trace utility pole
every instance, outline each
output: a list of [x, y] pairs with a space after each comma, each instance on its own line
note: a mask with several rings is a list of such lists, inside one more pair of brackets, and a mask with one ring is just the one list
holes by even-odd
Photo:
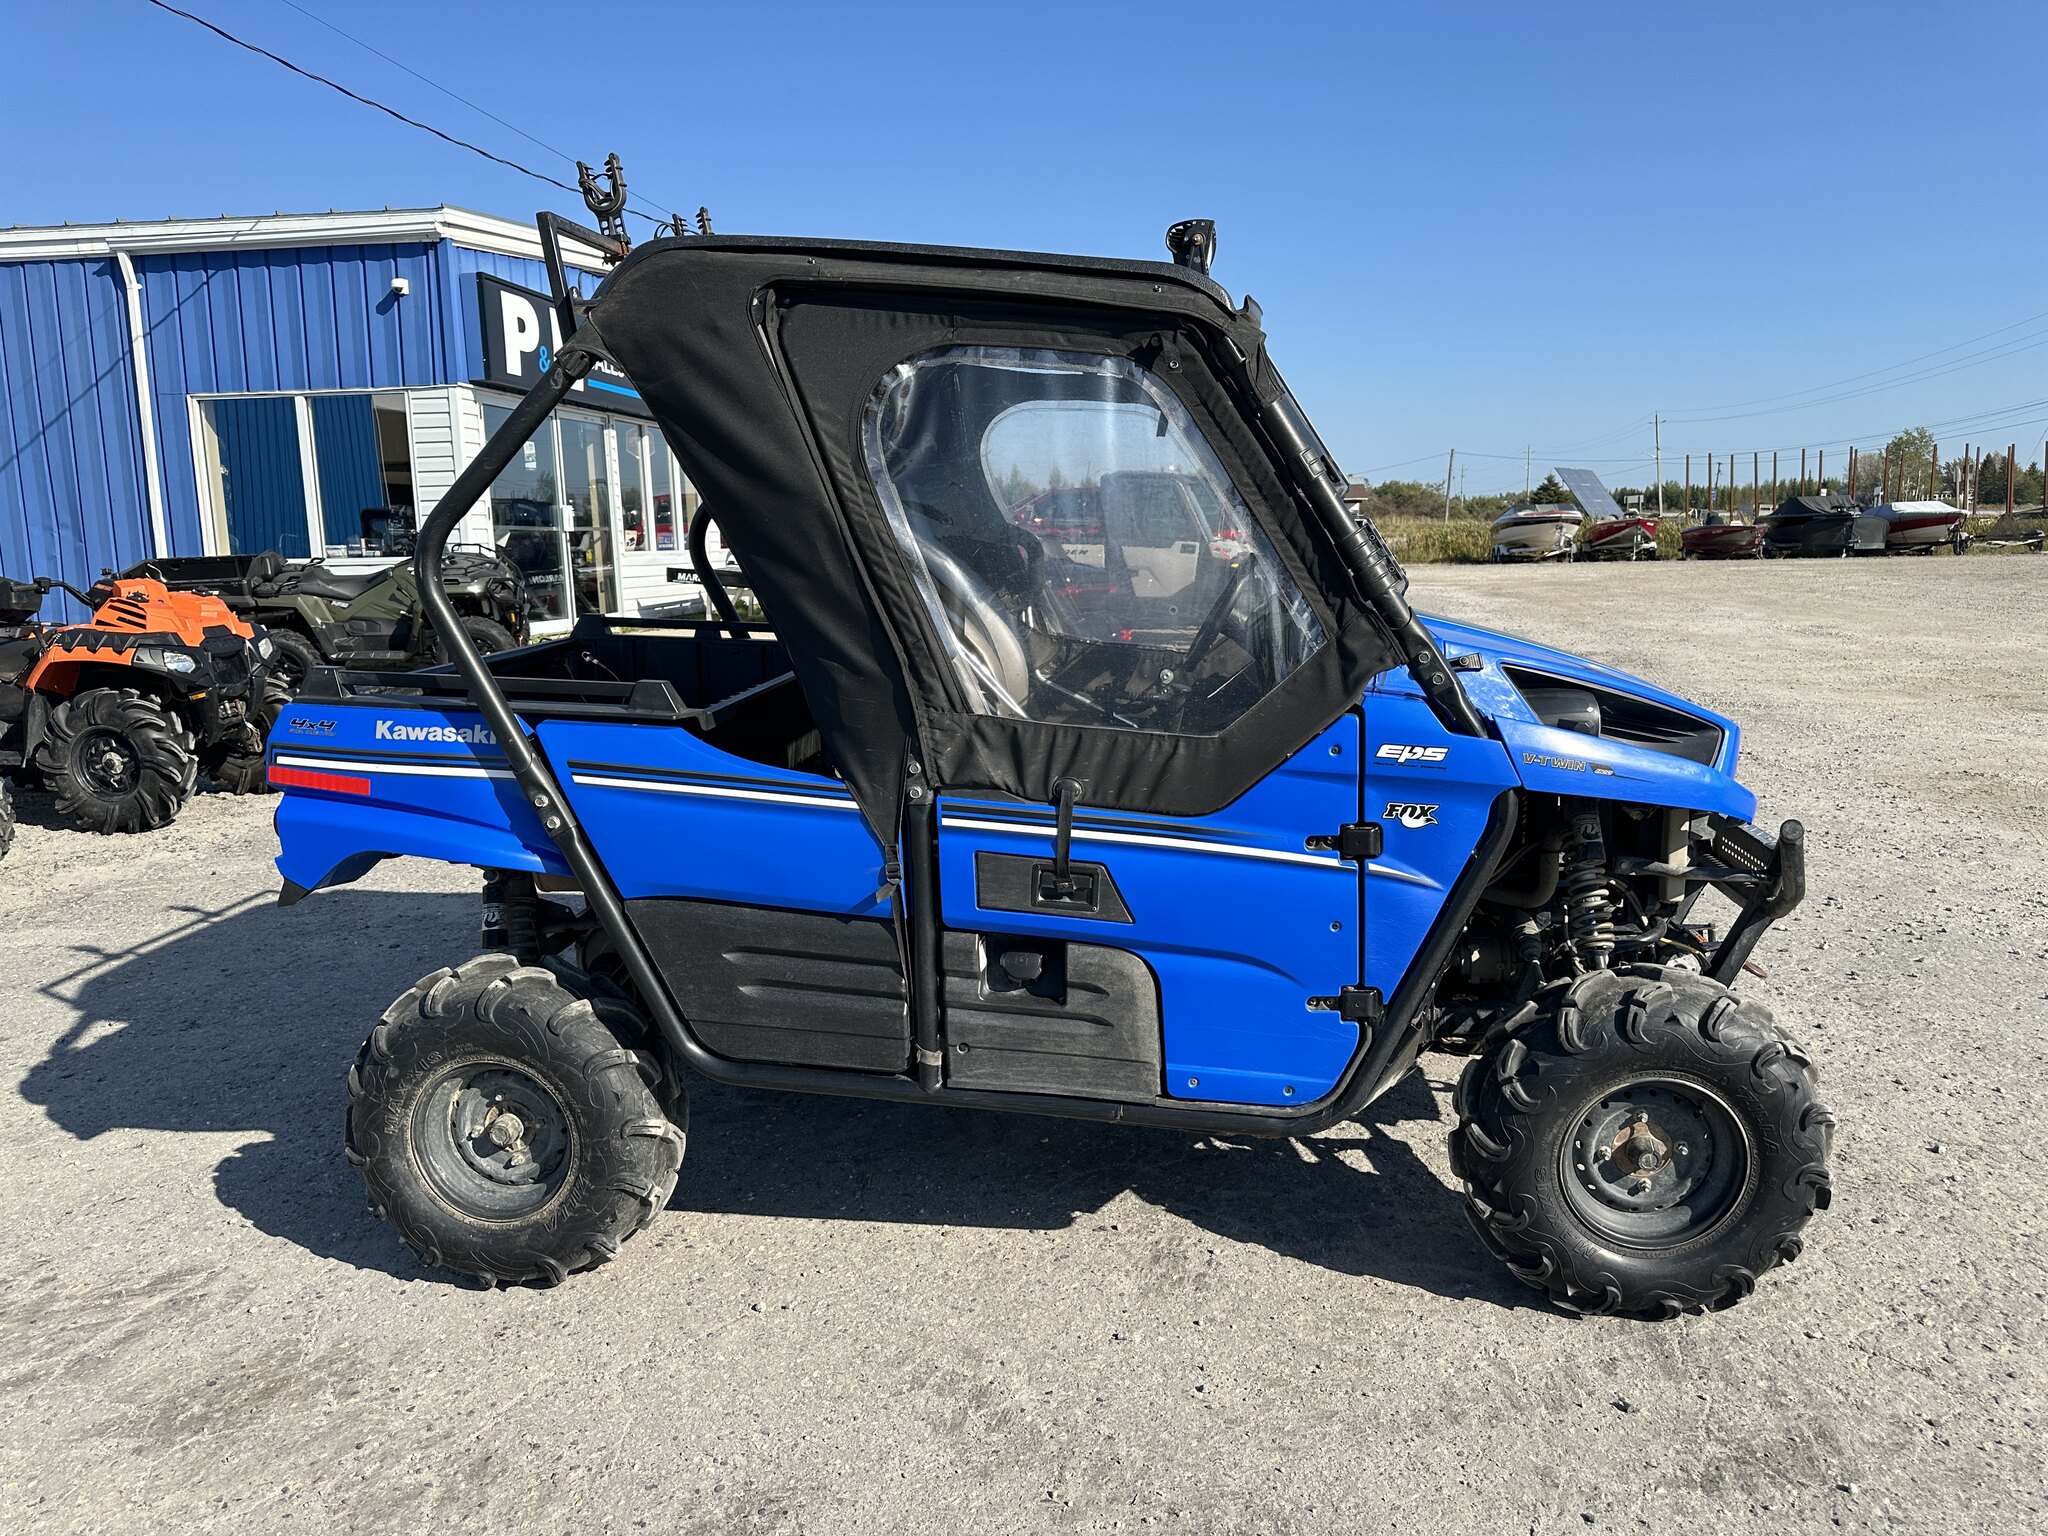
[[1466, 470], [1459, 470], [1459, 500], [1461, 504], [1467, 502], [1466, 489]]
[[1684, 505], [1684, 514], [1687, 520], [1690, 521], [1690, 495], [1692, 487], [1690, 465], [1690, 456], [1689, 451], [1685, 456]]
[[1714, 458], [1709, 454], [1707, 462], [1708, 479], [1705, 486], [1706, 506], [1705, 510], [1711, 514], [1714, 509]]
[[1825, 449], [1817, 449], [1817, 476], [1818, 484], [1817, 489], [1819, 493], [1825, 495], [1827, 492], [1825, 470]]
[[1886, 445], [1881, 461], [1880, 490], [1880, 502], [1889, 503], [1891, 499], [1891, 463], [1889, 453], [1890, 444]]
[[1774, 450], [1773, 457], [1773, 493], [1772, 500], [1774, 507], [1780, 499], [1780, 488], [1778, 452]]
[[2006, 488], [2005, 513], [2009, 516], [2015, 511], [2017, 442], [2009, 444], [2005, 467], [2005, 484]]
[[1803, 495], [1807, 493], [1807, 449], [1801, 448], [1801, 465], [1799, 481], [1799, 490], [1798, 494]]
[[1753, 518], [1760, 513], [1761, 506], [1760, 489], [1760, 452], [1753, 451], [1752, 484]]
[[1532, 492], [1532, 462], [1533, 450], [1532, 446], [1525, 446], [1525, 504], [1529, 499]]
[[1927, 494], [1930, 499], [1939, 499], [1939, 470], [1940, 466], [1938, 442], [1931, 449], [1928, 488]]
[[1455, 470], [1455, 451], [1453, 447], [1449, 453], [1445, 485], [1444, 522], [1449, 523], [1451, 512], [1451, 489], [1453, 477]]
[[1657, 507], [1660, 520], [1664, 517], [1664, 485], [1661, 464], [1661, 416], [1653, 413], [1653, 429], [1655, 441], [1655, 469], [1657, 489]]

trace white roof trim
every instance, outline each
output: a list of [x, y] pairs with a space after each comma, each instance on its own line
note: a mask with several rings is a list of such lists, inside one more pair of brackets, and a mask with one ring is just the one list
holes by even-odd
[[[451, 242], [469, 249], [539, 260], [543, 254], [534, 226], [443, 204], [435, 208], [144, 221], [0, 229], [0, 262], [78, 259], [107, 256], [117, 248], [137, 255], [336, 245]], [[565, 248], [565, 260], [594, 273], [605, 270], [600, 255], [584, 246]]]

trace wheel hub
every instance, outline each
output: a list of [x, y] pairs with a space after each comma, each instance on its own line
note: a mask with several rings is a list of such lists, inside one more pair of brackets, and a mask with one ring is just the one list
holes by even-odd
[[1580, 1117], [1565, 1151], [1564, 1192], [1576, 1212], [1595, 1230], [1623, 1242], [1660, 1246], [1688, 1239], [1725, 1216], [1745, 1183], [1749, 1161], [1747, 1145], [1731, 1113], [1716, 1095], [1688, 1083], [1641, 1081], [1624, 1085], [1590, 1104]]
[[416, 1127], [420, 1165], [437, 1192], [457, 1209], [493, 1219], [522, 1216], [546, 1204], [563, 1182], [573, 1148], [573, 1133], [566, 1113], [551, 1089], [524, 1071], [498, 1062], [451, 1069], [423, 1098]]
[[119, 796], [133, 787], [136, 777], [137, 759], [133, 749], [118, 733], [97, 730], [80, 743], [78, 761], [83, 771], [83, 776], [94, 791], [102, 795]]

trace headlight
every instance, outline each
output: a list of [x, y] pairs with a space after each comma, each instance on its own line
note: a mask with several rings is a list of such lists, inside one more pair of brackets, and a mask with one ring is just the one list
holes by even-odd
[[274, 654], [275, 646], [267, 632], [259, 637], [256, 643], [257, 654], [262, 658], [268, 659]]
[[182, 651], [145, 646], [136, 648], [135, 664], [179, 674], [189, 674], [196, 670], [197, 663], [190, 655]]

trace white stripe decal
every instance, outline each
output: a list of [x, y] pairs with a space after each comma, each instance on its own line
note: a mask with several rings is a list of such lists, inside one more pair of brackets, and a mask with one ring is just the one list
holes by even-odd
[[595, 775], [576, 774], [572, 776], [574, 783], [585, 786], [619, 788], [727, 799], [808, 806], [856, 812], [857, 807], [850, 799], [798, 794], [760, 791], [718, 786]]
[[[1335, 870], [1343, 870], [1343, 860], [1309, 853], [1275, 850], [1142, 834], [1099, 831], [1076, 827], [1072, 834], [1073, 841], [1159, 847], [1300, 864]], [[945, 816], [941, 824], [948, 828], [1016, 833], [1052, 839], [1054, 830], [1050, 825], [991, 821]]]
[[420, 776], [512, 779], [510, 769], [490, 768], [475, 764], [467, 765], [451, 764], [447, 766], [357, 759], [331, 759], [281, 754], [276, 759], [277, 765], [356, 774], [374, 773]]

